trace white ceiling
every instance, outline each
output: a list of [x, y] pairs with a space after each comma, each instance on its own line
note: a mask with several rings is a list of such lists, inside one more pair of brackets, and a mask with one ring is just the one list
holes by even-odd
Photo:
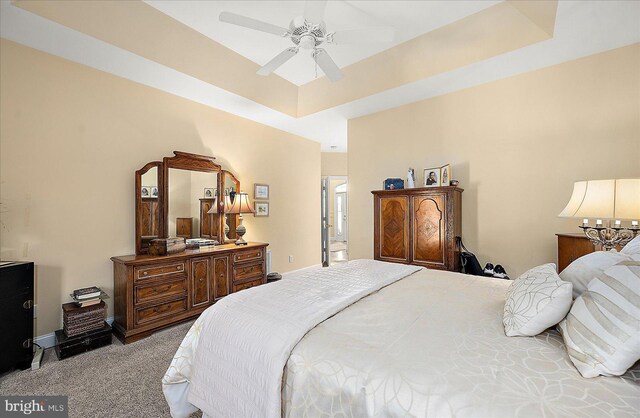
[[[329, 32], [352, 29], [385, 27], [395, 29], [395, 40], [391, 43], [377, 44], [323, 45], [340, 68], [347, 66], [396, 45], [472, 14], [500, 2], [499, 0], [421, 1], [354, 1], [330, 0], [327, 4], [324, 18]], [[264, 65], [276, 55], [294, 44], [288, 39], [218, 21], [220, 11], [228, 11], [288, 28], [292, 19], [303, 14], [305, 1], [202, 1], [180, 0], [144, 0], [150, 5], [171, 17], [242, 55], [260, 65]], [[308, 51], [303, 51], [277, 70], [276, 74], [297, 85], [302, 85], [316, 78], [315, 64]], [[322, 70], [318, 69], [318, 76], [323, 76]]]
[[0, 0], [0, 36], [18, 43], [185, 98], [218, 109], [319, 142], [323, 151], [345, 152], [347, 148], [347, 120], [353, 118], [433, 97], [617, 48], [640, 42], [640, 1], [575, 1], [561, 0], [558, 7], [554, 38], [460, 68], [392, 89], [301, 118], [292, 117], [167, 67], [81, 33], [11, 5], [8, 0]]

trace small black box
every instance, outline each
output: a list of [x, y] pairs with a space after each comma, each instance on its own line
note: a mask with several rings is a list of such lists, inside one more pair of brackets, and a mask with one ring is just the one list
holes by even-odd
[[102, 329], [86, 332], [76, 336], [71, 337], [67, 337], [62, 329], [55, 331], [56, 341], [55, 351], [58, 358], [60, 360], [88, 351], [101, 347], [109, 345], [112, 343], [112, 330], [110, 325], [105, 322]]

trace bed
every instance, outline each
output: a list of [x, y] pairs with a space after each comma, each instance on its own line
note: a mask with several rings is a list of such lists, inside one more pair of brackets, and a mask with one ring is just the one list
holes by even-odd
[[[582, 378], [570, 361], [561, 337], [554, 329], [534, 337], [505, 337], [502, 321], [505, 292], [511, 282], [367, 260], [358, 260], [342, 266], [304, 273], [223, 299], [203, 314], [187, 334], [163, 380], [163, 389], [173, 416], [186, 416], [200, 408], [206, 416], [385, 416], [483, 417], [596, 416], [637, 417], [640, 410], [640, 368], [637, 364], [622, 377]], [[248, 318], [261, 318], [257, 324], [248, 323]]]

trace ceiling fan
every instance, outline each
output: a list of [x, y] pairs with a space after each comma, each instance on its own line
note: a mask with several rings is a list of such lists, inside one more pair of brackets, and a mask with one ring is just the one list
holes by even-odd
[[331, 81], [338, 81], [344, 76], [325, 49], [319, 47], [324, 43], [340, 45], [354, 43], [385, 42], [392, 42], [394, 35], [394, 30], [387, 28], [376, 28], [349, 30], [334, 32], [328, 32], [323, 18], [327, 0], [306, 0], [304, 15], [296, 17], [289, 23], [289, 29], [251, 18], [226, 11], [221, 12], [219, 16], [220, 21], [284, 37], [290, 38], [294, 45], [276, 56], [258, 70], [257, 74], [267, 76], [281, 66], [298, 53], [300, 48], [312, 51], [311, 56], [317, 64]]

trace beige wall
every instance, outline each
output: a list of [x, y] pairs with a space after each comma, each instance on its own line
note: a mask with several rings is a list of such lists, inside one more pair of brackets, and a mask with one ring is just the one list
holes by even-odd
[[[134, 171], [177, 150], [216, 156], [218, 162], [238, 175], [244, 188], [252, 196], [253, 182], [270, 184], [270, 216], [265, 218], [246, 217], [247, 239], [268, 242], [273, 253], [273, 269], [282, 272], [320, 263], [320, 195], [317, 188], [320, 175], [320, 147], [317, 143], [219, 111], [77, 64], [3, 40], [0, 46], [0, 204], [1, 258], [34, 260], [37, 266], [37, 336], [61, 327], [61, 303], [67, 302], [70, 291], [81, 286], [98, 285], [111, 294], [113, 288], [111, 256], [134, 253]], [[288, 263], [288, 255], [293, 255], [295, 262]], [[296, 225], [294, 240], [290, 225]]]
[[347, 175], [347, 153], [342, 153], [322, 152], [321, 155], [321, 172], [322, 176], [343, 176]]
[[503, 264], [511, 275], [515, 276], [538, 264], [557, 261], [555, 232], [579, 232], [576, 220], [558, 219], [557, 215], [568, 201], [574, 180], [640, 177], [640, 45], [622, 48], [349, 121], [348, 131], [349, 221], [349, 253], [351, 259], [373, 257], [373, 201], [370, 190], [380, 189], [383, 180], [388, 177], [404, 178], [408, 167], [416, 168], [418, 183], [422, 184], [422, 169], [452, 163], [452, 175], [465, 190], [463, 194], [463, 236], [467, 247], [475, 252], [482, 263], [490, 262]]

